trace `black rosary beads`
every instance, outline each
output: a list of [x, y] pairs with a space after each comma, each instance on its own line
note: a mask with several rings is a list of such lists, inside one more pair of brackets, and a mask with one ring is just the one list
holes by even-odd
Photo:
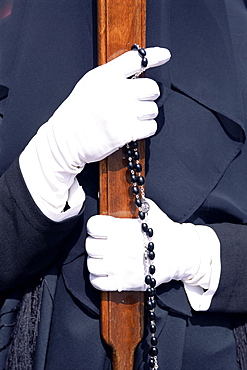
[[[155, 272], [155, 267], [153, 261], [155, 257], [154, 246], [152, 239], [153, 235], [153, 229], [148, 226], [148, 217], [149, 205], [145, 198], [145, 192], [144, 188], [145, 178], [141, 175], [142, 167], [139, 160], [138, 143], [134, 141], [126, 145], [127, 150], [126, 154], [128, 161], [128, 167], [131, 176], [132, 192], [135, 197], [135, 203], [138, 210], [138, 216], [141, 221], [141, 230], [143, 234], [144, 244], [145, 277], [145, 283], [147, 287], [146, 292], [146, 304], [148, 313], [150, 340], [149, 359], [149, 368], [157, 370], [158, 368], [158, 362], [157, 357], [158, 353], [156, 331], [155, 313], [156, 301], [155, 297], [156, 293], [156, 281], [153, 276]], [[132, 77], [137, 79], [145, 70], [148, 64], [148, 60], [146, 56], [146, 51], [137, 44], [134, 44], [131, 49], [136, 50], [141, 58], [141, 69]]]
[[138, 51], [139, 56], [142, 58], [141, 65], [141, 67], [145, 69], [147, 67], [148, 63], [148, 61], [146, 57], [146, 53], [145, 49], [140, 47], [138, 44], [134, 44], [133, 46], [132, 44], [131, 50], [135, 50]]
[[141, 175], [142, 167], [139, 161], [138, 142], [132, 142], [126, 146], [126, 154], [128, 161], [128, 168], [130, 172], [132, 186], [131, 184], [132, 193], [135, 195], [135, 203], [138, 210], [138, 216], [141, 221], [141, 228], [144, 238], [144, 250], [145, 272], [145, 284], [147, 285], [146, 294], [146, 304], [148, 312], [149, 328], [150, 335], [149, 364], [150, 368], [157, 370], [158, 368], [158, 364], [157, 357], [158, 353], [156, 331], [155, 314], [154, 310], [156, 306], [156, 298], [155, 300], [156, 289], [155, 291], [156, 281], [153, 276], [155, 272], [155, 268], [153, 261], [155, 257], [154, 244], [152, 240], [153, 234], [153, 229], [148, 226], [148, 217], [149, 205], [145, 198], [145, 189], [144, 191], [145, 178]]

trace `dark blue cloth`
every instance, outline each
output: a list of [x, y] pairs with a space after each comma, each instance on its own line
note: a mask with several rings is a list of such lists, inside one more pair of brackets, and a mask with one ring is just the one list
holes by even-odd
[[[215, 229], [221, 241], [223, 270], [219, 289], [213, 300], [209, 313], [194, 313], [191, 309], [182, 286], [178, 281], [158, 287], [158, 300], [157, 317], [161, 369], [236, 369], [235, 345], [231, 327], [231, 316], [239, 312], [246, 312], [246, 287], [247, 277], [244, 270], [247, 254], [245, 250], [247, 196], [246, 198], [245, 143], [246, 119], [226, 9], [223, 1], [147, 0], [147, 46], [158, 45], [168, 47], [172, 50], [172, 61], [165, 66], [151, 70], [147, 74], [160, 84], [162, 95], [158, 103], [160, 108], [157, 134], [147, 141], [147, 194], [173, 219], [182, 222], [192, 220], [196, 223], [208, 224]], [[41, 124], [46, 121], [71, 91], [76, 82], [90, 69], [97, 65], [96, 38], [96, 2], [79, 0], [69, 1], [15, 0], [12, 14], [0, 23], [0, 83], [3, 93], [0, 107], [3, 118], [0, 128], [0, 167], [12, 190], [12, 195], [17, 207], [31, 204], [29, 218], [38, 213], [25, 191], [23, 199], [15, 188], [22, 182], [17, 174], [16, 164], [9, 168]], [[43, 369], [46, 363], [48, 369], [106, 369], [110, 368], [109, 353], [102, 343], [99, 334], [99, 294], [90, 285], [85, 264], [84, 240], [86, 235], [85, 222], [90, 215], [97, 213], [98, 179], [97, 164], [86, 166], [79, 179], [87, 194], [84, 215], [79, 217], [78, 225], [57, 258], [56, 265], [60, 272], [56, 286], [56, 274], [52, 268], [47, 274], [47, 290], [44, 296], [35, 364], [36, 369]], [[146, 369], [147, 341], [145, 337], [136, 354], [136, 368]], [[19, 279], [20, 284], [25, 282], [25, 274], [19, 273], [10, 280]], [[40, 268], [36, 266], [31, 275], [40, 276]], [[39, 216], [42, 227], [47, 224], [47, 219]], [[193, 342], [205, 344], [196, 348], [196, 357]], [[35, 243], [30, 241], [29, 248], [33, 247], [36, 254]]]

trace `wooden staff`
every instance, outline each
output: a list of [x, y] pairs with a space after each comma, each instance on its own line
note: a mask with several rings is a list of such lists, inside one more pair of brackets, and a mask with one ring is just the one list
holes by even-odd
[[[102, 292], [101, 317], [101, 327], [102, 335], [107, 344], [112, 348], [113, 356], [113, 366], [114, 370], [131, 370], [134, 366], [134, 352], [143, 335], [144, 296], [144, 292]], [[132, 45], [136, 43], [145, 48], [146, 28], [146, 0], [98, 0], [98, 36], [99, 64], [103, 64], [109, 61], [125, 52], [130, 50]], [[130, 191], [130, 181], [127, 169], [127, 160], [125, 157], [125, 151], [121, 149], [101, 162], [100, 169], [100, 213], [102, 214], [125, 218], [133, 218], [137, 217], [137, 213], [133, 195]], [[144, 141], [139, 142], [140, 161], [144, 169]]]

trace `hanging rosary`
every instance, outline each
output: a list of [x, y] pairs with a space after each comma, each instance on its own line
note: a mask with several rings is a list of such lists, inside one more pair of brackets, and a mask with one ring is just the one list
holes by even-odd
[[[141, 229], [143, 234], [145, 249], [144, 253], [145, 269], [145, 284], [147, 285], [146, 294], [146, 304], [148, 313], [150, 341], [149, 358], [149, 368], [157, 370], [158, 368], [158, 362], [157, 357], [158, 353], [156, 333], [156, 324], [155, 320], [156, 318], [154, 310], [156, 306], [156, 301], [155, 297], [156, 291], [155, 287], [156, 285], [156, 281], [153, 276], [155, 272], [155, 268], [153, 261], [155, 257], [154, 248], [154, 244], [152, 241], [153, 229], [148, 226], [148, 217], [149, 205], [145, 198], [145, 192], [144, 188], [145, 178], [141, 175], [142, 167], [139, 161], [140, 156], [138, 150], [138, 142], [134, 141], [126, 145], [126, 156], [128, 160], [128, 170], [130, 171], [132, 187], [132, 192], [135, 197], [135, 204], [138, 209], [138, 216], [141, 222]], [[141, 69], [131, 78], [138, 78], [145, 70], [148, 64], [148, 61], [146, 57], [146, 51], [138, 45], [134, 44], [131, 49], [136, 50], [141, 58]]]

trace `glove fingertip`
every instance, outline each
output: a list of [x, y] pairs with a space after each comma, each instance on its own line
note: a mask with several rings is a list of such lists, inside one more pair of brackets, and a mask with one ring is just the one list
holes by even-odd
[[156, 120], [152, 119], [153, 120], [144, 120], [140, 121], [140, 123], [137, 136], [132, 140], [139, 140], [147, 138], [154, 135], [156, 133], [157, 129], [157, 124]]

